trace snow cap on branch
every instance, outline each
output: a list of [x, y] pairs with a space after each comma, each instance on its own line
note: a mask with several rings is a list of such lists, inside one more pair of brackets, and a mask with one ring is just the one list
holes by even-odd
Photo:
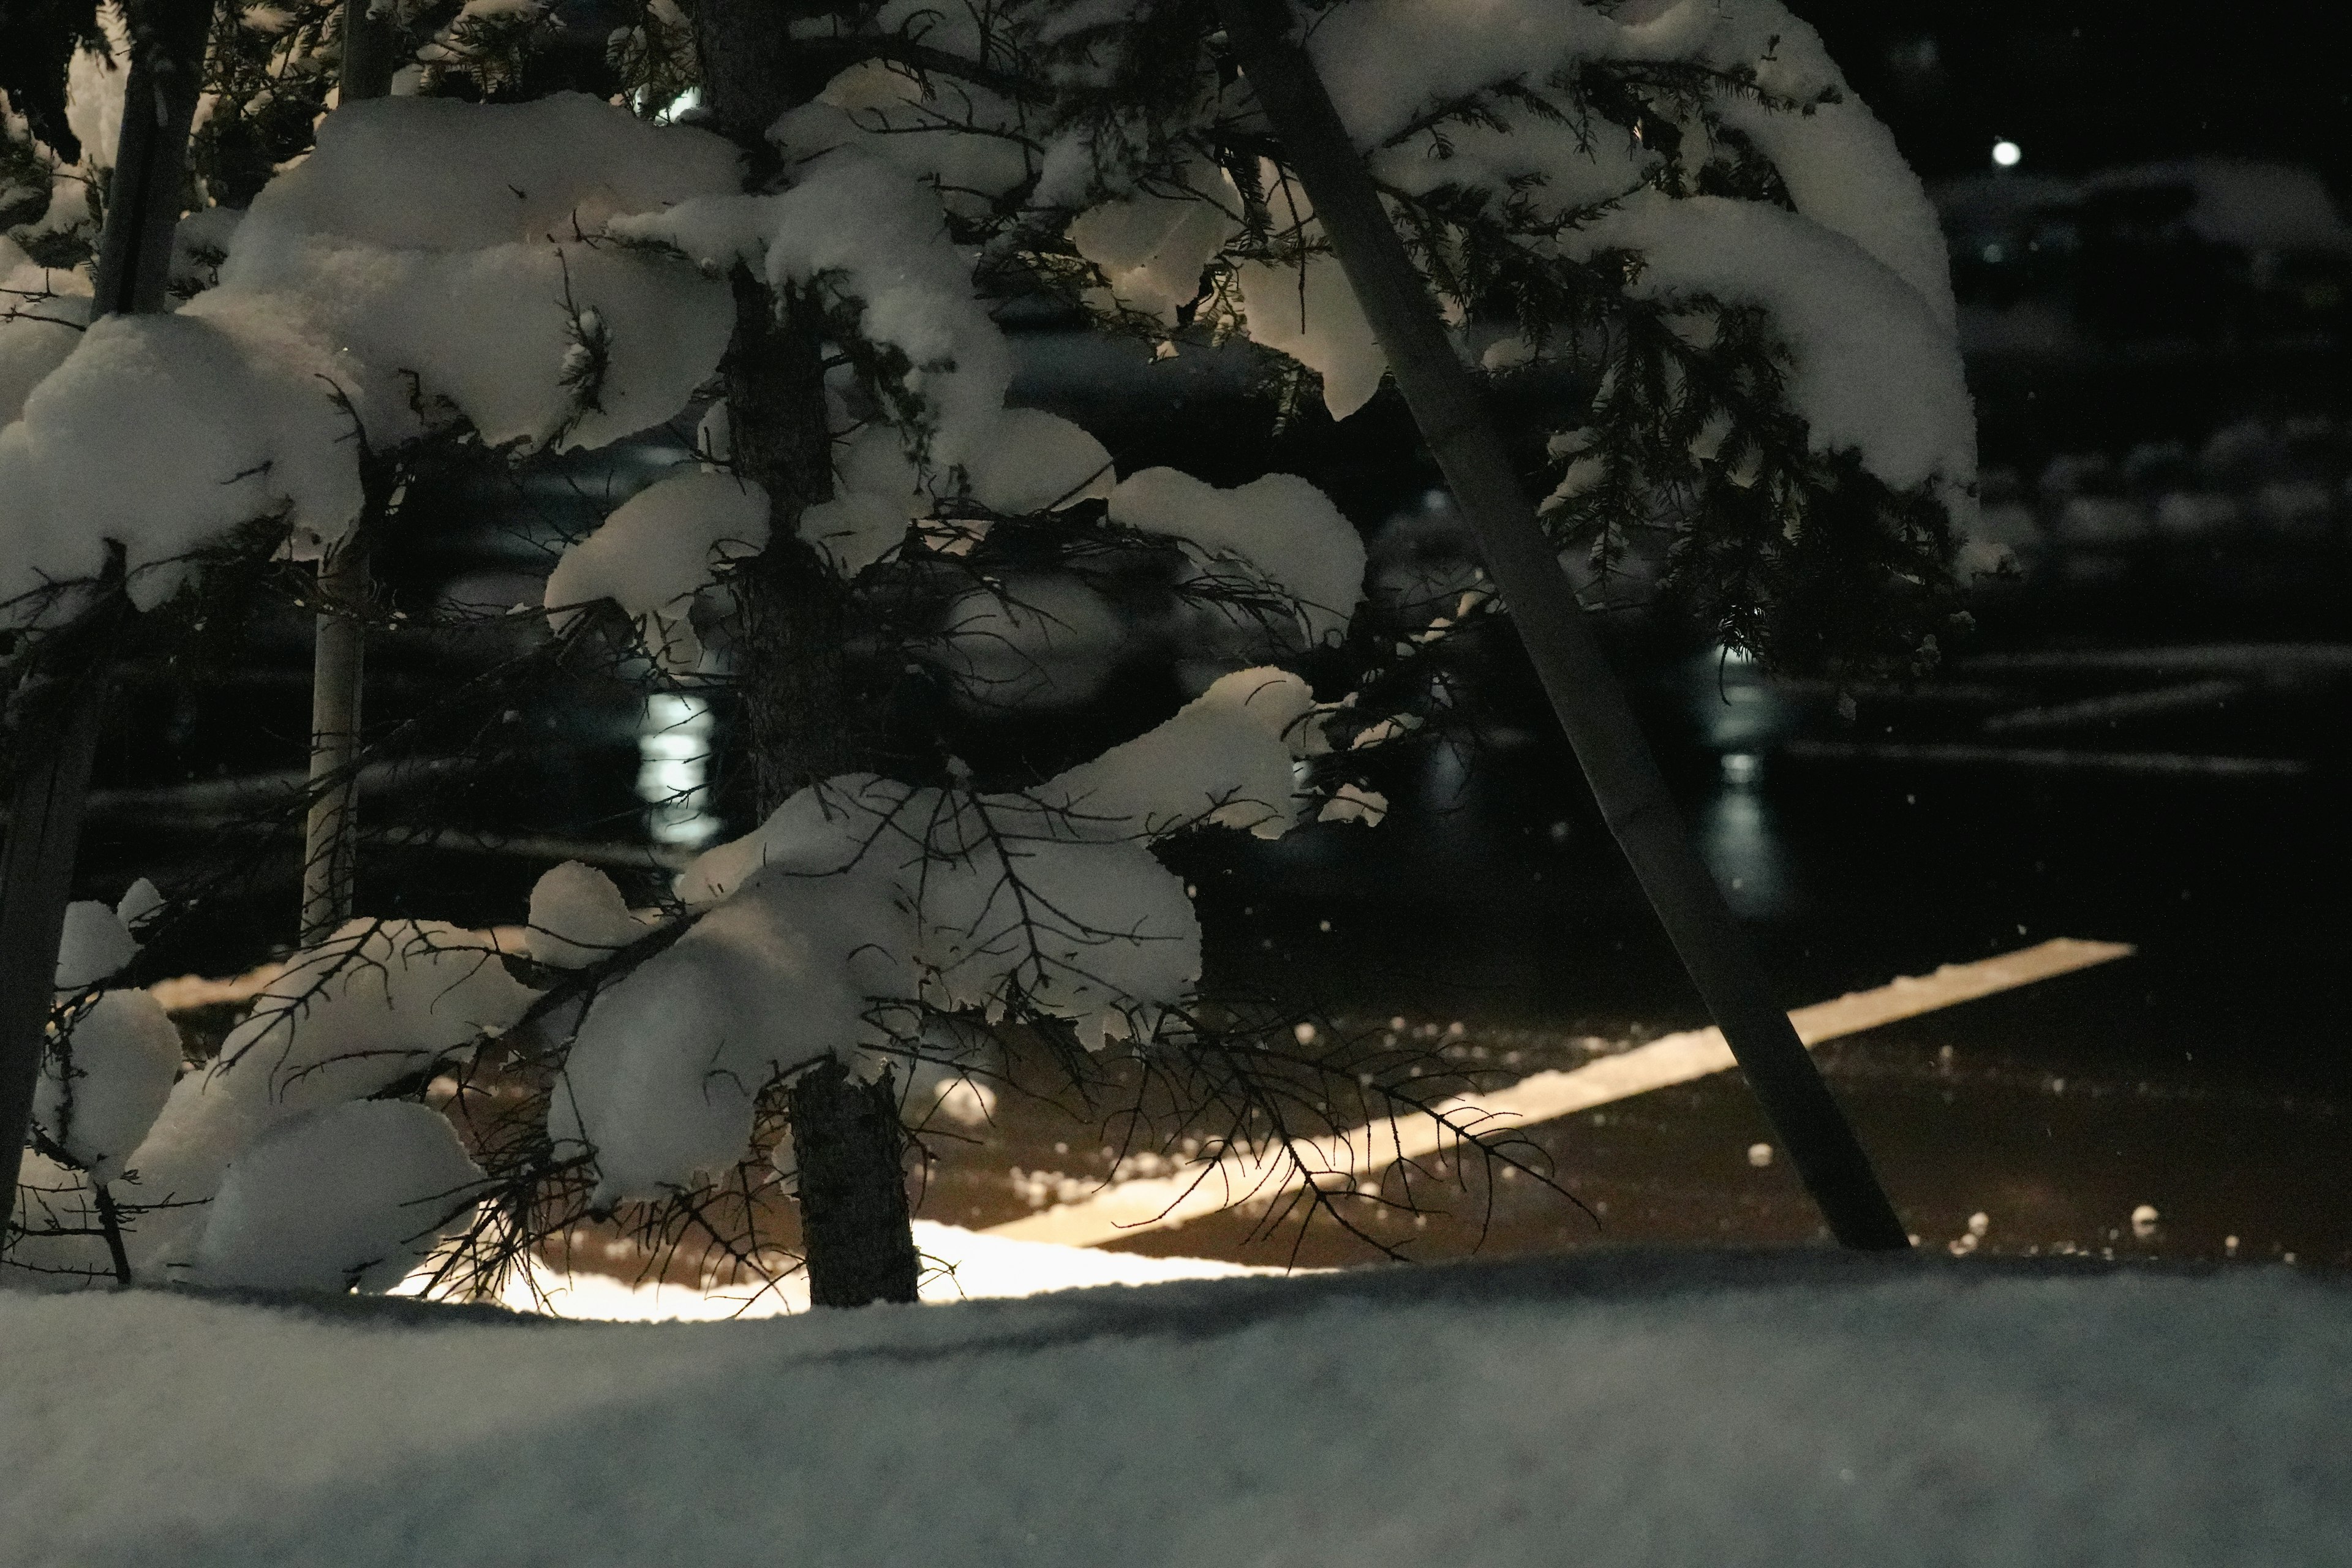
[[567, 548], [548, 580], [543, 599], [555, 629], [562, 632], [593, 600], [610, 598], [638, 625], [645, 642], [664, 667], [677, 673], [693, 670], [702, 652], [688, 615], [694, 598], [712, 579], [714, 568], [764, 548], [770, 533], [770, 500], [758, 485], [722, 472], [696, 470], [664, 478], [622, 504], [593, 533]]
[[197, 1246], [192, 1280], [205, 1286], [254, 1289], [382, 1292], [399, 1283], [475, 1204], [469, 1189], [482, 1175], [447, 1121], [425, 1106], [398, 1101], [357, 1101], [302, 1114], [277, 1126], [238, 1154], [222, 1181]]
[[1188, 542], [1212, 558], [1238, 559], [1298, 606], [1311, 643], [1333, 641], [1343, 633], [1362, 597], [1367, 550], [1352, 524], [1315, 485], [1295, 475], [1270, 474], [1234, 489], [1223, 490], [1173, 468], [1160, 468], [1140, 471], [1123, 481], [1110, 498], [1110, 520], [1142, 531]]

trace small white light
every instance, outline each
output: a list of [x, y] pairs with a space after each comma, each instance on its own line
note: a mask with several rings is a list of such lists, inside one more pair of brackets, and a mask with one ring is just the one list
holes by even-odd
[[1991, 150], [1991, 159], [1996, 166], [2003, 168], [2015, 167], [2021, 161], [2021, 148], [2013, 141], [2000, 139], [1995, 142]]
[[1721, 772], [1725, 784], [1736, 786], [1751, 785], [1760, 779], [1763, 770], [1761, 757], [1752, 753], [1733, 752], [1724, 754], [1721, 759]]

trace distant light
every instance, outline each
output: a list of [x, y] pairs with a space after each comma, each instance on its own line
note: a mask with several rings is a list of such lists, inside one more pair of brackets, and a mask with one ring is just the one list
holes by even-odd
[[2006, 259], [2005, 247], [1997, 242], [1986, 244], [1980, 251], [1983, 261], [1991, 265], [2000, 265]]
[[2021, 161], [2021, 148], [2012, 141], [2001, 139], [1996, 141], [1991, 149], [1991, 158], [1996, 166], [2005, 168], [2015, 167]]
[[1753, 753], [1732, 752], [1724, 754], [1721, 759], [1722, 776], [1726, 784], [1737, 786], [1751, 785], [1762, 776], [1762, 758]]

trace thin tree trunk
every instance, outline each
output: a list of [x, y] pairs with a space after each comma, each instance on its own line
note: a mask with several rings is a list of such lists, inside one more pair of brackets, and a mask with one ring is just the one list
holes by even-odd
[[396, 53], [400, 37], [394, 27], [370, 16], [370, 0], [345, 0], [341, 9], [342, 38], [339, 77], [339, 105], [387, 96], [398, 60]]
[[315, 618], [310, 789], [311, 804], [307, 816], [299, 941], [307, 948], [322, 942], [354, 913], [357, 848], [357, 778], [365, 641], [364, 622], [334, 607], [353, 605], [367, 594], [367, 576], [361, 541], [356, 534], [332, 549], [318, 568], [317, 584], [322, 605]]
[[825, 1058], [800, 1073], [787, 1093], [812, 1305], [857, 1307], [877, 1300], [910, 1302], [916, 1300], [919, 1264], [912, 1236], [904, 1168], [908, 1140], [900, 1120], [893, 1076], [887, 1070], [877, 1082], [858, 1083], [838, 1059]]
[[[728, 404], [730, 458], [738, 474], [762, 486], [772, 504], [772, 543], [740, 579], [734, 674], [752, 757], [757, 807], [763, 815], [803, 785], [856, 768], [866, 760], [865, 726], [850, 694], [845, 654], [847, 601], [844, 586], [796, 532], [802, 512], [833, 494], [831, 441], [824, 387], [823, 322], [814, 300], [796, 295], [780, 299], [743, 266], [733, 272], [737, 325], [721, 369]], [[824, 1306], [916, 1300], [917, 1264], [903, 1173], [907, 1143], [890, 1080], [858, 1085], [838, 1059], [808, 1068], [791, 1086], [787, 1106], [800, 1172], [798, 1195], [814, 1300]], [[768, 0], [701, 0], [693, 9], [708, 125], [744, 148], [755, 188], [775, 177], [777, 156], [763, 133], [783, 112], [809, 100], [824, 84], [824, 69], [796, 55], [788, 34], [792, 17], [827, 9]]]
[[[54, 976], [106, 689], [102, 642], [58, 732], [38, 735], [19, 731], [15, 744], [38, 752], [17, 776], [0, 868], [0, 1172], [12, 1205], [54, 997]], [[129, 9], [132, 56], [94, 289], [93, 316], [154, 311], [163, 307], [185, 174], [185, 151], [198, 96], [209, 0], [153, 0]], [[111, 616], [121, 606], [111, 601], [89, 614]]]
[[[356, 766], [360, 745], [365, 644], [364, 622], [348, 611], [367, 597], [368, 581], [362, 534], [357, 530], [320, 563], [317, 580], [320, 606], [315, 619], [310, 790], [311, 804], [306, 819], [299, 941], [306, 948], [321, 942], [354, 913], [358, 836]], [[343, 0], [339, 106], [388, 95], [399, 35], [389, 24], [370, 16], [370, 0]]]
[[1909, 1241], [1861, 1145], [1771, 993], [1760, 968], [1680, 821], [1654, 760], [1522, 489], [1509, 456], [1483, 409], [1477, 384], [1458, 362], [1435, 310], [1311, 63], [1294, 39], [1295, 18], [1286, 0], [1217, 0], [1236, 56], [1305, 189], [1414, 416], [1474, 531], [1491, 574], [1614, 835], [1834, 1236], [1847, 1247], [1904, 1249]]
[[94, 751], [103, 721], [103, 693], [91, 689], [73, 701], [62, 731], [17, 779], [0, 873], [0, 1163], [12, 1205], [55, 998], [55, 975]]

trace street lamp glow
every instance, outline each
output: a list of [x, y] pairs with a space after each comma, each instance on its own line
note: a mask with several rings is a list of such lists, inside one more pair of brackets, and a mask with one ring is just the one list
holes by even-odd
[[2021, 149], [2018, 143], [2007, 139], [2000, 139], [1995, 142], [1991, 150], [1991, 158], [1994, 164], [2001, 168], [2011, 168], [2018, 164], [2021, 158]]

